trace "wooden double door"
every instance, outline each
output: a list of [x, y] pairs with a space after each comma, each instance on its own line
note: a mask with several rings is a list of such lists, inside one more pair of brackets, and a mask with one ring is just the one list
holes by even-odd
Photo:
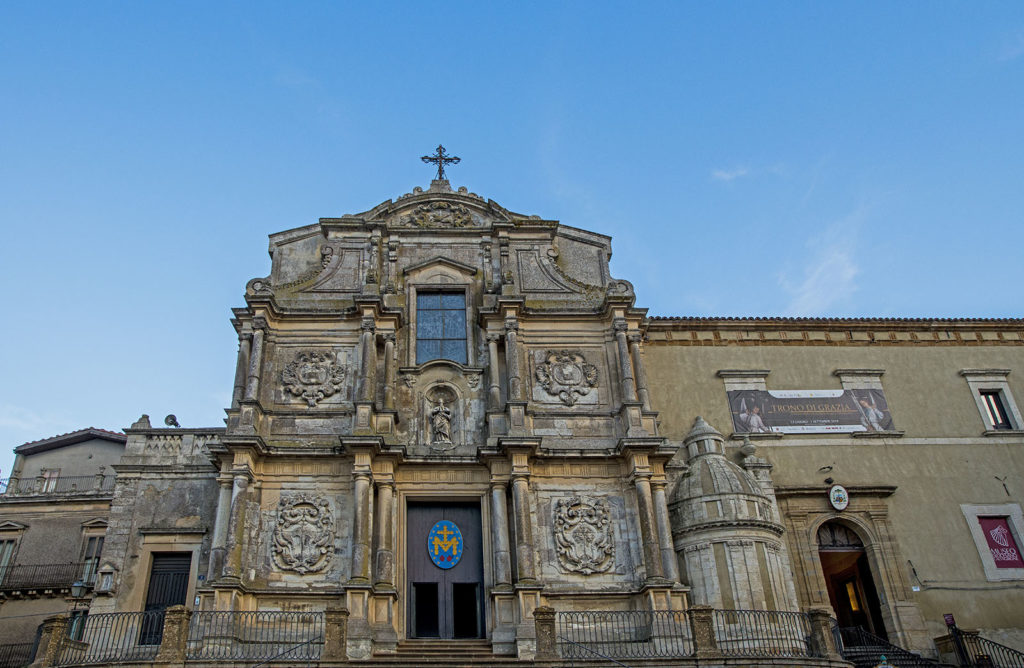
[[[421, 638], [467, 639], [484, 637], [483, 610], [483, 551], [480, 503], [409, 502], [407, 520], [408, 627], [410, 637]], [[455, 541], [452, 525], [457, 527], [460, 538], [457, 560], [453, 560]], [[435, 537], [442, 539], [439, 545]]]

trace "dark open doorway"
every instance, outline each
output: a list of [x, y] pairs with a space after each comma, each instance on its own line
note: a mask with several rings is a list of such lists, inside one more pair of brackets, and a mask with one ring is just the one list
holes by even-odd
[[818, 531], [819, 554], [829, 597], [840, 627], [860, 627], [882, 638], [888, 639], [882, 617], [880, 604], [863, 542], [853, 530], [837, 522], [827, 522]]
[[[408, 636], [414, 638], [468, 639], [484, 637], [483, 610], [483, 572], [481, 514], [479, 502], [459, 503], [410, 502], [407, 515], [408, 611]], [[439, 522], [450, 523], [442, 526], [441, 545], [432, 547], [429, 539]], [[460, 538], [458, 558], [454, 558], [454, 534], [450, 533], [453, 524]]]

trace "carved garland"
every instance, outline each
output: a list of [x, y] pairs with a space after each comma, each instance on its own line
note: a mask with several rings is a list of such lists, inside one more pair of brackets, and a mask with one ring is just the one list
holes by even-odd
[[324, 570], [329, 564], [333, 550], [334, 524], [328, 501], [324, 497], [300, 493], [280, 498], [277, 521], [273, 536], [273, 560], [280, 569], [308, 573]]
[[346, 375], [346, 369], [336, 363], [337, 357], [335, 353], [328, 351], [305, 351], [297, 354], [294, 360], [286, 366], [282, 373], [282, 380], [285, 390], [292, 395], [305, 399], [309, 407], [313, 407], [323, 398], [334, 394], [341, 389]]
[[597, 384], [598, 374], [596, 365], [587, 363], [581, 352], [569, 350], [547, 351], [545, 362], [536, 368], [535, 375], [539, 384], [549, 395], [557, 397], [564, 405], [573, 406], [580, 396], [586, 395]]
[[614, 541], [608, 504], [602, 499], [591, 499], [577, 496], [559, 500], [555, 505], [554, 536], [558, 561], [563, 569], [588, 575], [608, 571], [614, 563]]

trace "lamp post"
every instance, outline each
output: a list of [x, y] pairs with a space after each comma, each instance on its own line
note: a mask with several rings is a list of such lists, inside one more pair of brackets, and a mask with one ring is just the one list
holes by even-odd
[[87, 586], [83, 580], [79, 579], [74, 582], [71, 586], [71, 595], [74, 600], [74, 606], [71, 617], [71, 624], [67, 636], [78, 641], [82, 635], [82, 618], [78, 615], [79, 602], [86, 594]]

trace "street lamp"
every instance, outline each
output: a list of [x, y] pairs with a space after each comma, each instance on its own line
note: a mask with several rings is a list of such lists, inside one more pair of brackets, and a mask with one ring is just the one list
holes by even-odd
[[70, 587], [71, 595], [74, 600], [74, 607], [71, 616], [71, 625], [67, 636], [76, 640], [80, 640], [82, 633], [82, 625], [83, 619], [78, 613], [80, 599], [84, 598], [87, 588], [87, 586], [84, 581], [80, 579], [75, 581]]

